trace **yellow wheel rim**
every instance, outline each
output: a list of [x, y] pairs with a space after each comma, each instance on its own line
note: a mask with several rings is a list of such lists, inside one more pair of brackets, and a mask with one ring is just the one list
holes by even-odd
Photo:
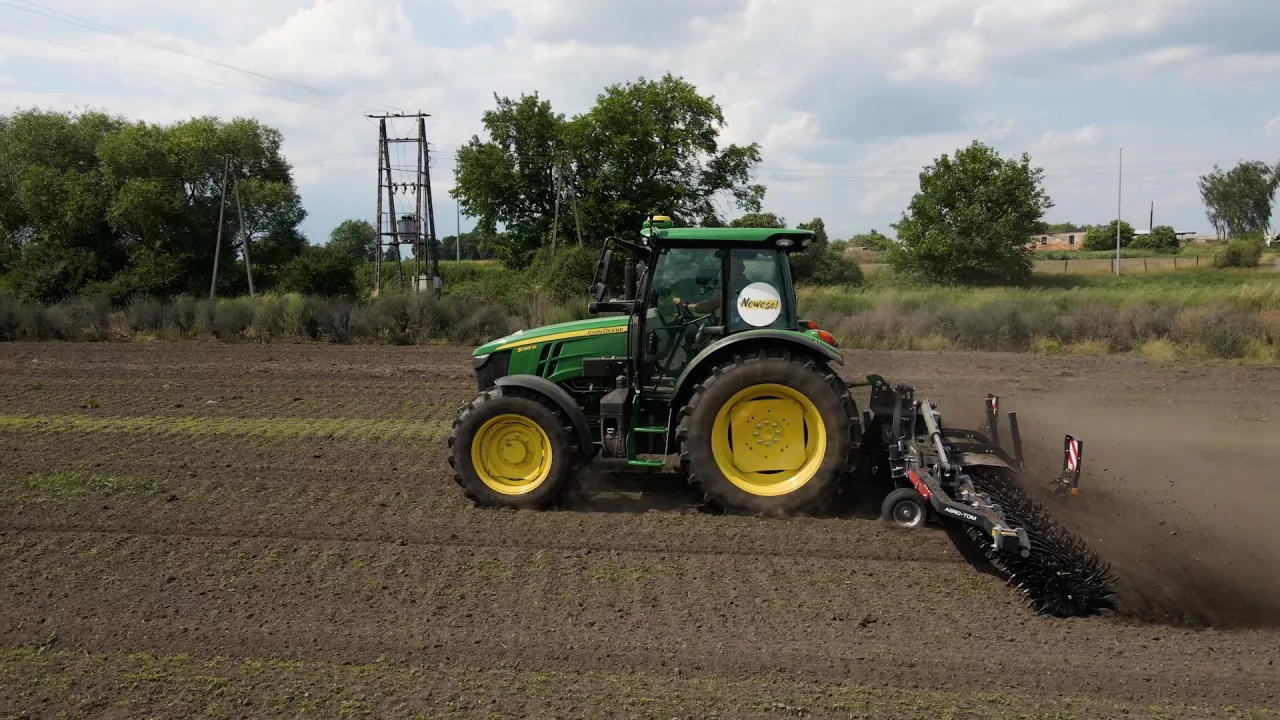
[[775, 384], [763, 384], [749, 387], [737, 393], [719, 409], [712, 428], [712, 446], [713, 456], [720, 470], [733, 485], [752, 495], [771, 497], [784, 495], [797, 491], [813, 478], [822, 464], [827, 444], [825, 424], [816, 406], [803, 394], [789, 387]]
[[474, 437], [471, 448], [471, 460], [476, 473], [485, 485], [494, 491], [506, 495], [522, 495], [533, 491], [541, 485], [550, 474], [553, 452], [548, 436], [538, 423], [522, 415], [505, 414], [494, 417], [483, 424]]

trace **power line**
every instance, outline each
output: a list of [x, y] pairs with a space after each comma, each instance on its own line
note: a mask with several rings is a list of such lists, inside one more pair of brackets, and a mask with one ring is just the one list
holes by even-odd
[[342, 95], [297, 82], [269, 75], [198, 55], [184, 50], [151, 40], [75, 15], [43, 6], [29, 0], [18, 0], [28, 7], [9, 2], [0, 2], [4, 5], [15, 9], [105, 34], [109, 34], [147, 46], [187, 57], [273, 82], [283, 84], [315, 94], [358, 104], [371, 108], [382, 108], [379, 104], [357, 98]]
[[0, 28], [0, 32], [54, 45], [142, 67], [161, 72], [173, 74], [203, 82], [227, 87], [271, 98], [345, 114], [358, 114], [350, 111], [286, 97], [195, 75], [176, 70], [156, 66], [65, 43], [20, 32], [5, 28]]

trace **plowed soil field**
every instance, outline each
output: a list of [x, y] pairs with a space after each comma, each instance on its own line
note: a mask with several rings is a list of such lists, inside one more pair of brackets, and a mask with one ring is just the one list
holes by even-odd
[[995, 354], [847, 353], [846, 375], [879, 372], [940, 403], [949, 424], [977, 427], [984, 393], [995, 390], [1019, 416], [1037, 476], [1057, 465], [1063, 434], [1071, 430], [1085, 439], [1084, 495], [1052, 507], [1121, 573], [1122, 612], [1106, 619], [1058, 620], [1036, 617], [1004, 583], [967, 565], [941, 530], [895, 533], [854, 507], [836, 517], [765, 520], [700, 512], [676, 475], [649, 477], [593, 466], [565, 510], [536, 513], [474, 510], [452, 481], [444, 448], [451, 419], [475, 391], [467, 349], [181, 344], [0, 344], [0, 717], [971, 717], [975, 718], [1280, 717], [1280, 370], [1222, 365], [1153, 364], [1126, 358], [1050, 358]]

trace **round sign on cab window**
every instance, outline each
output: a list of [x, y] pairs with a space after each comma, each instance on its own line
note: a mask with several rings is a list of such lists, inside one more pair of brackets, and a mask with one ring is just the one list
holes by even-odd
[[777, 289], [766, 283], [758, 282], [749, 285], [742, 290], [737, 299], [737, 312], [747, 324], [756, 327], [764, 327], [770, 325], [779, 317], [782, 307], [780, 295]]

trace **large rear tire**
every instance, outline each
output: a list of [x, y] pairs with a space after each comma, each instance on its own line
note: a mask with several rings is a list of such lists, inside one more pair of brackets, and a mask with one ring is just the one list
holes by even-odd
[[735, 511], [768, 516], [821, 512], [842, 488], [842, 479], [849, 469], [859, 435], [857, 410], [843, 382], [827, 366], [809, 358], [763, 352], [737, 357], [718, 366], [695, 388], [687, 405], [682, 409], [676, 436], [680, 444], [680, 460], [692, 487], [710, 504]]
[[567, 487], [580, 458], [580, 453], [572, 424], [552, 401], [533, 393], [514, 388], [494, 387], [481, 393], [461, 411], [454, 423], [449, 441], [450, 461], [455, 480], [478, 506], [525, 509], [539, 509], [553, 504]]

